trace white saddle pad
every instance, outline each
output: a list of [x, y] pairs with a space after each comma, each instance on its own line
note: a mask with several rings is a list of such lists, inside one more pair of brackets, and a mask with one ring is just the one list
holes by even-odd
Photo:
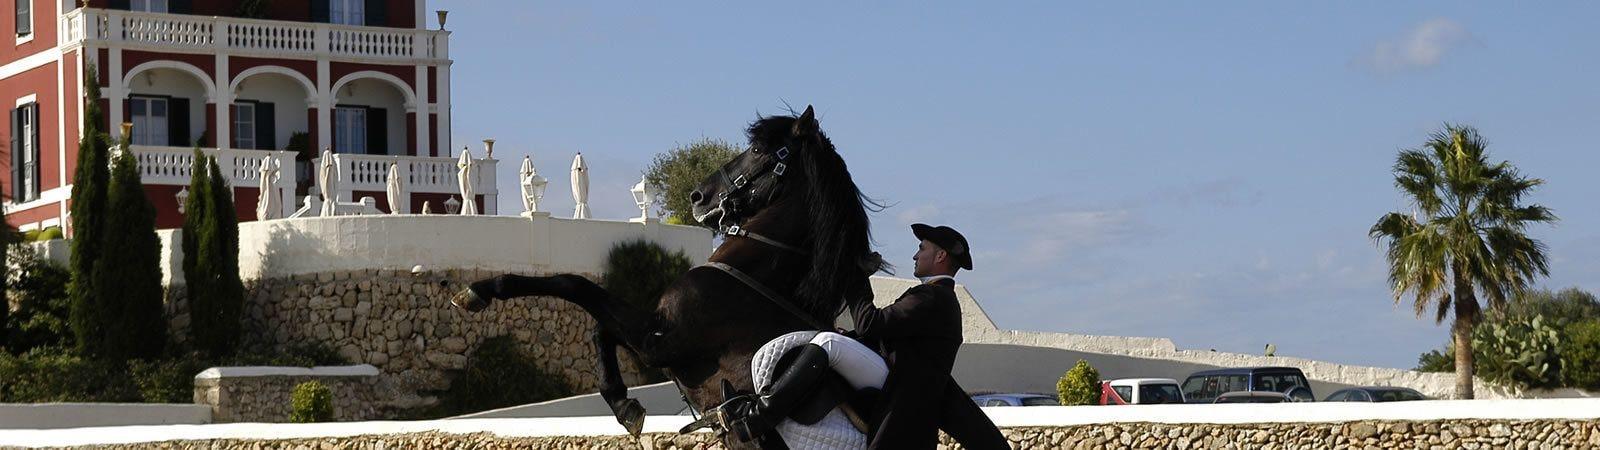
[[[863, 449], [868, 445], [867, 436], [855, 428], [841, 409], [835, 408], [816, 424], [802, 425], [790, 420], [784, 420], [777, 428], [786, 445], [793, 450]], [[809, 343], [818, 331], [800, 331], [782, 335], [762, 346], [752, 358], [752, 378], [758, 391], [763, 390], [772, 383], [776, 374], [774, 368], [781, 356], [788, 350]]]

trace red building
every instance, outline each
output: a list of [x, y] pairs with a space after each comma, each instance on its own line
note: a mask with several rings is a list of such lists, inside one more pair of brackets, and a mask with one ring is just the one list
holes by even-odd
[[[283, 150], [301, 133], [310, 155], [327, 148], [338, 154], [338, 201], [347, 202], [374, 196], [379, 209], [389, 211], [383, 185], [392, 165], [406, 178], [409, 212], [420, 211], [425, 200], [442, 212], [443, 202], [458, 190], [450, 151], [450, 67], [447, 31], [426, 29], [426, 0], [316, 0], [310, 1], [174, 0], [10, 0], [14, 14], [0, 14], [0, 35], [14, 34], [15, 46], [0, 49], [0, 101], [12, 108], [9, 122], [0, 128], [8, 155], [0, 172], [7, 221], [23, 230], [65, 224], [83, 117], [81, 78], [87, 66], [97, 67], [106, 122], [101, 128], [120, 138], [120, 123], [132, 123], [131, 149], [138, 157], [147, 191], [158, 210], [159, 228], [180, 226], [179, 197], [188, 182], [188, 169], [195, 145], [214, 155], [233, 184], [240, 220], [255, 220], [262, 161], [278, 157], [283, 170], [270, 195], [282, 196], [285, 216], [296, 209], [295, 189], [316, 194], [313, 164]], [[489, 181], [476, 200], [493, 210], [492, 160], [485, 160]]]

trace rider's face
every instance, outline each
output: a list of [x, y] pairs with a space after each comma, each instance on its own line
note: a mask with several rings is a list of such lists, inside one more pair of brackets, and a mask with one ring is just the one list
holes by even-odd
[[948, 263], [948, 254], [941, 248], [929, 241], [923, 239], [919, 244], [918, 251], [913, 255], [914, 263], [914, 276], [921, 277], [943, 274], [947, 272], [946, 267]]

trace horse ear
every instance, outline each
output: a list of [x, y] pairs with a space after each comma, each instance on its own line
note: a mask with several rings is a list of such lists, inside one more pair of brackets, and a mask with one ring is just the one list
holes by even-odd
[[814, 115], [814, 111], [812, 106], [808, 105], [804, 112], [794, 124], [792, 131], [793, 137], [806, 136], [811, 135], [817, 132], [819, 127]]

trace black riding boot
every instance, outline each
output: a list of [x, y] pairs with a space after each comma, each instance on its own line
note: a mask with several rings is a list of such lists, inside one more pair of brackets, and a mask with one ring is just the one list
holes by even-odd
[[811, 395], [815, 393], [818, 386], [829, 369], [828, 355], [821, 347], [814, 344], [807, 344], [794, 350], [795, 354], [793, 361], [754, 402], [754, 410], [734, 424], [734, 433], [743, 441], [750, 441], [773, 429]]

